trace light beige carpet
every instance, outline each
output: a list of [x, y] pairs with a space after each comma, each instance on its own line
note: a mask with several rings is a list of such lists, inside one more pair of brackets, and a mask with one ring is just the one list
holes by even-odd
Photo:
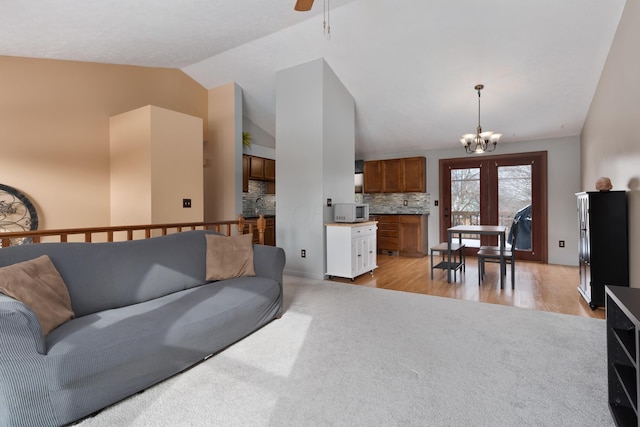
[[285, 280], [285, 315], [207, 361], [81, 422], [82, 427], [125, 425], [130, 426], [493, 426], [614, 426], [607, 402], [605, 321], [539, 311], [392, 291], [288, 276]]

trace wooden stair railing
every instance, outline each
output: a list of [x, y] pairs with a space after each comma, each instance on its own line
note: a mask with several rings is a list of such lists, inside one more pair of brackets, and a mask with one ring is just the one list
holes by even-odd
[[[84, 242], [93, 242], [96, 235], [106, 235], [106, 240], [101, 241], [113, 242], [115, 233], [126, 232], [126, 240], [130, 240], [153, 237], [159, 235], [167, 235], [171, 231], [180, 232], [200, 229], [211, 230], [230, 236], [235, 225], [237, 235], [252, 234], [256, 228], [258, 233], [258, 244], [264, 244], [264, 232], [266, 228], [266, 221], [262, 214], [256, 219], [246, 219], [240, 214], [236, 220], [209, 222], [201, 222], [118, 226], [81, 228], [8, 232], [0, 232], [0, 247], [7, 247], [15, 244], [15, 239], [31, 238], [32, 243], [41, 243], [43, 237], [51, 237], [47, 241], [67, 242], [69, 236], [84, 235]], [[139, 233], [133, 234], [139, 231], [144, 231], [144, 236], [140, 238]]]

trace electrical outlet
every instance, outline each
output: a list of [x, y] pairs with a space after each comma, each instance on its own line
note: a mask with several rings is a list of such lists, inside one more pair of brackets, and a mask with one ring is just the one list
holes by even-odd
[[191, 208], [192, 201], [190, 200], [192, 199], [183, 199], [183, 208]]
[[564, 240], [560, 240], [559, 242], [559, 246], [560, 248], [564, 248], [565, 246], [565, 242]]
[[307, 250], [303, 249], [301, 251], [301, 257], [304, 258], [306, 257], [306, 251]]
[[327, 198], [327, 207], [331, 207], [332, 205], [332, 200], [331, 198]]
[[438, 207], [439, 203], [438, 200], [435, 200], [434, 202], [434, 206], [437, 207]]

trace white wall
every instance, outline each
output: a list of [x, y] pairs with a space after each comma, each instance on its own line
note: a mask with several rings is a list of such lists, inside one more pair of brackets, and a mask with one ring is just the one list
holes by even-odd
[[[323, 202], [330, 198], [333, 203], [354, 202], [355, 130], [355, 100], [327, 64], [323, 60], [324, 74], [323, 131], [324, 135], [323, 150]], [[333, 208], [324, 203], [323, 218], [324, 223], [333, 222]]]
[[[325, 271], [325, 256], [324, 225], [329, 215], [325, 198], [330, 197], [336, 201], [353, 199], [354, 132], [354, 100], [322, 58], [314, 61], [278, 72], [276, 80], [276, 137], [277, 141], [276, 160], [276, 240], [287, 254], [286, 272], [304, 277], [323, 278]], [[301, 249], [306, 250], [306, 259], [300, 256]]]
[[[580, 191], [580, 145], [579, 136], [518, 143], [501, 143], [493, 154], [502, 154], [539, 151], [548, 151], [548, 262], [552, 264], [577, 265], [578, 257], [578, 229], [575, 192]], [[447, 149], [389, 153], [363, 158], [369, 160], [416, 156], [425, 156], [427, 160], [427, 192], [431, 194], [430, 214], [428, 219], [429, 239], [429, 247], [439, 243], [440, 239], [439, 207], [435, 207], [435, 201], [439, 199], [439, 159], [459, 158], [467, 156], [457, 141], [452, 141], [452, 148]], [[565, 248], [558, 248], [558, 240], [565, 240]]]
[[266, 147], [258, 144], [252, 143], [250, 148], [244, 147], [243, 145], [243, 154], [271, 159], [276, 159], [276, 150], [270, 147]]
[[581, 140], [582, 146], [582, 167], [581, 190], [595, 190], [594, 183], [599, 176], [607, 176], [611, 178], [614, 190], [628, 190], [629, 242], [630, 268], [630, 286], [640, 288], [640, 225], [637, 220], [640, 216], [640, 145], [637, 140], [640, 132], [640, 56], [637, 52], [640, 39], [640, 1], [627, 1], [584, 126]]
[[[250, 120], [243, 115], [242, 122], [242, 132], [250, 132], [252, 137], [252, 145], [258, 145], [264, 147], [275, 148], [275, 138], [270, 134]], [[250, 154], [257, 155], [257, 154], [250, 153]]]

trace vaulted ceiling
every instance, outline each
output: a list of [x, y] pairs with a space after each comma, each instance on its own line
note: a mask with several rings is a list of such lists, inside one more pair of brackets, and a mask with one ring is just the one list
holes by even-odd
[[[478, 102], [474, 86], [482, 82], [482, 128], [504, 134], [502, 144], [580, 134], [581, 130], [625, 4], [625, 0], [454, 0], [316, 0], [311, 12], [294, 12], [294, 0], [195, 0], [180, 2], [173, 0], [112, 0], [108, 1], [60, 0], [45, 2], [4, 2], [0, 7], [0, 55], [21, 56], [149, 66], [180, 68], [208, 89], [234, 80], [243, 90], [243, 112], [247, 118], [275, 137], [275, 78], [277, 71], [323, 57], [356, 101], [356, 152], [362, 154], [456, 147], [461, 134], [476, 131]], [[325, 3], [328, 7], [329, 35], [323, 29]]]

